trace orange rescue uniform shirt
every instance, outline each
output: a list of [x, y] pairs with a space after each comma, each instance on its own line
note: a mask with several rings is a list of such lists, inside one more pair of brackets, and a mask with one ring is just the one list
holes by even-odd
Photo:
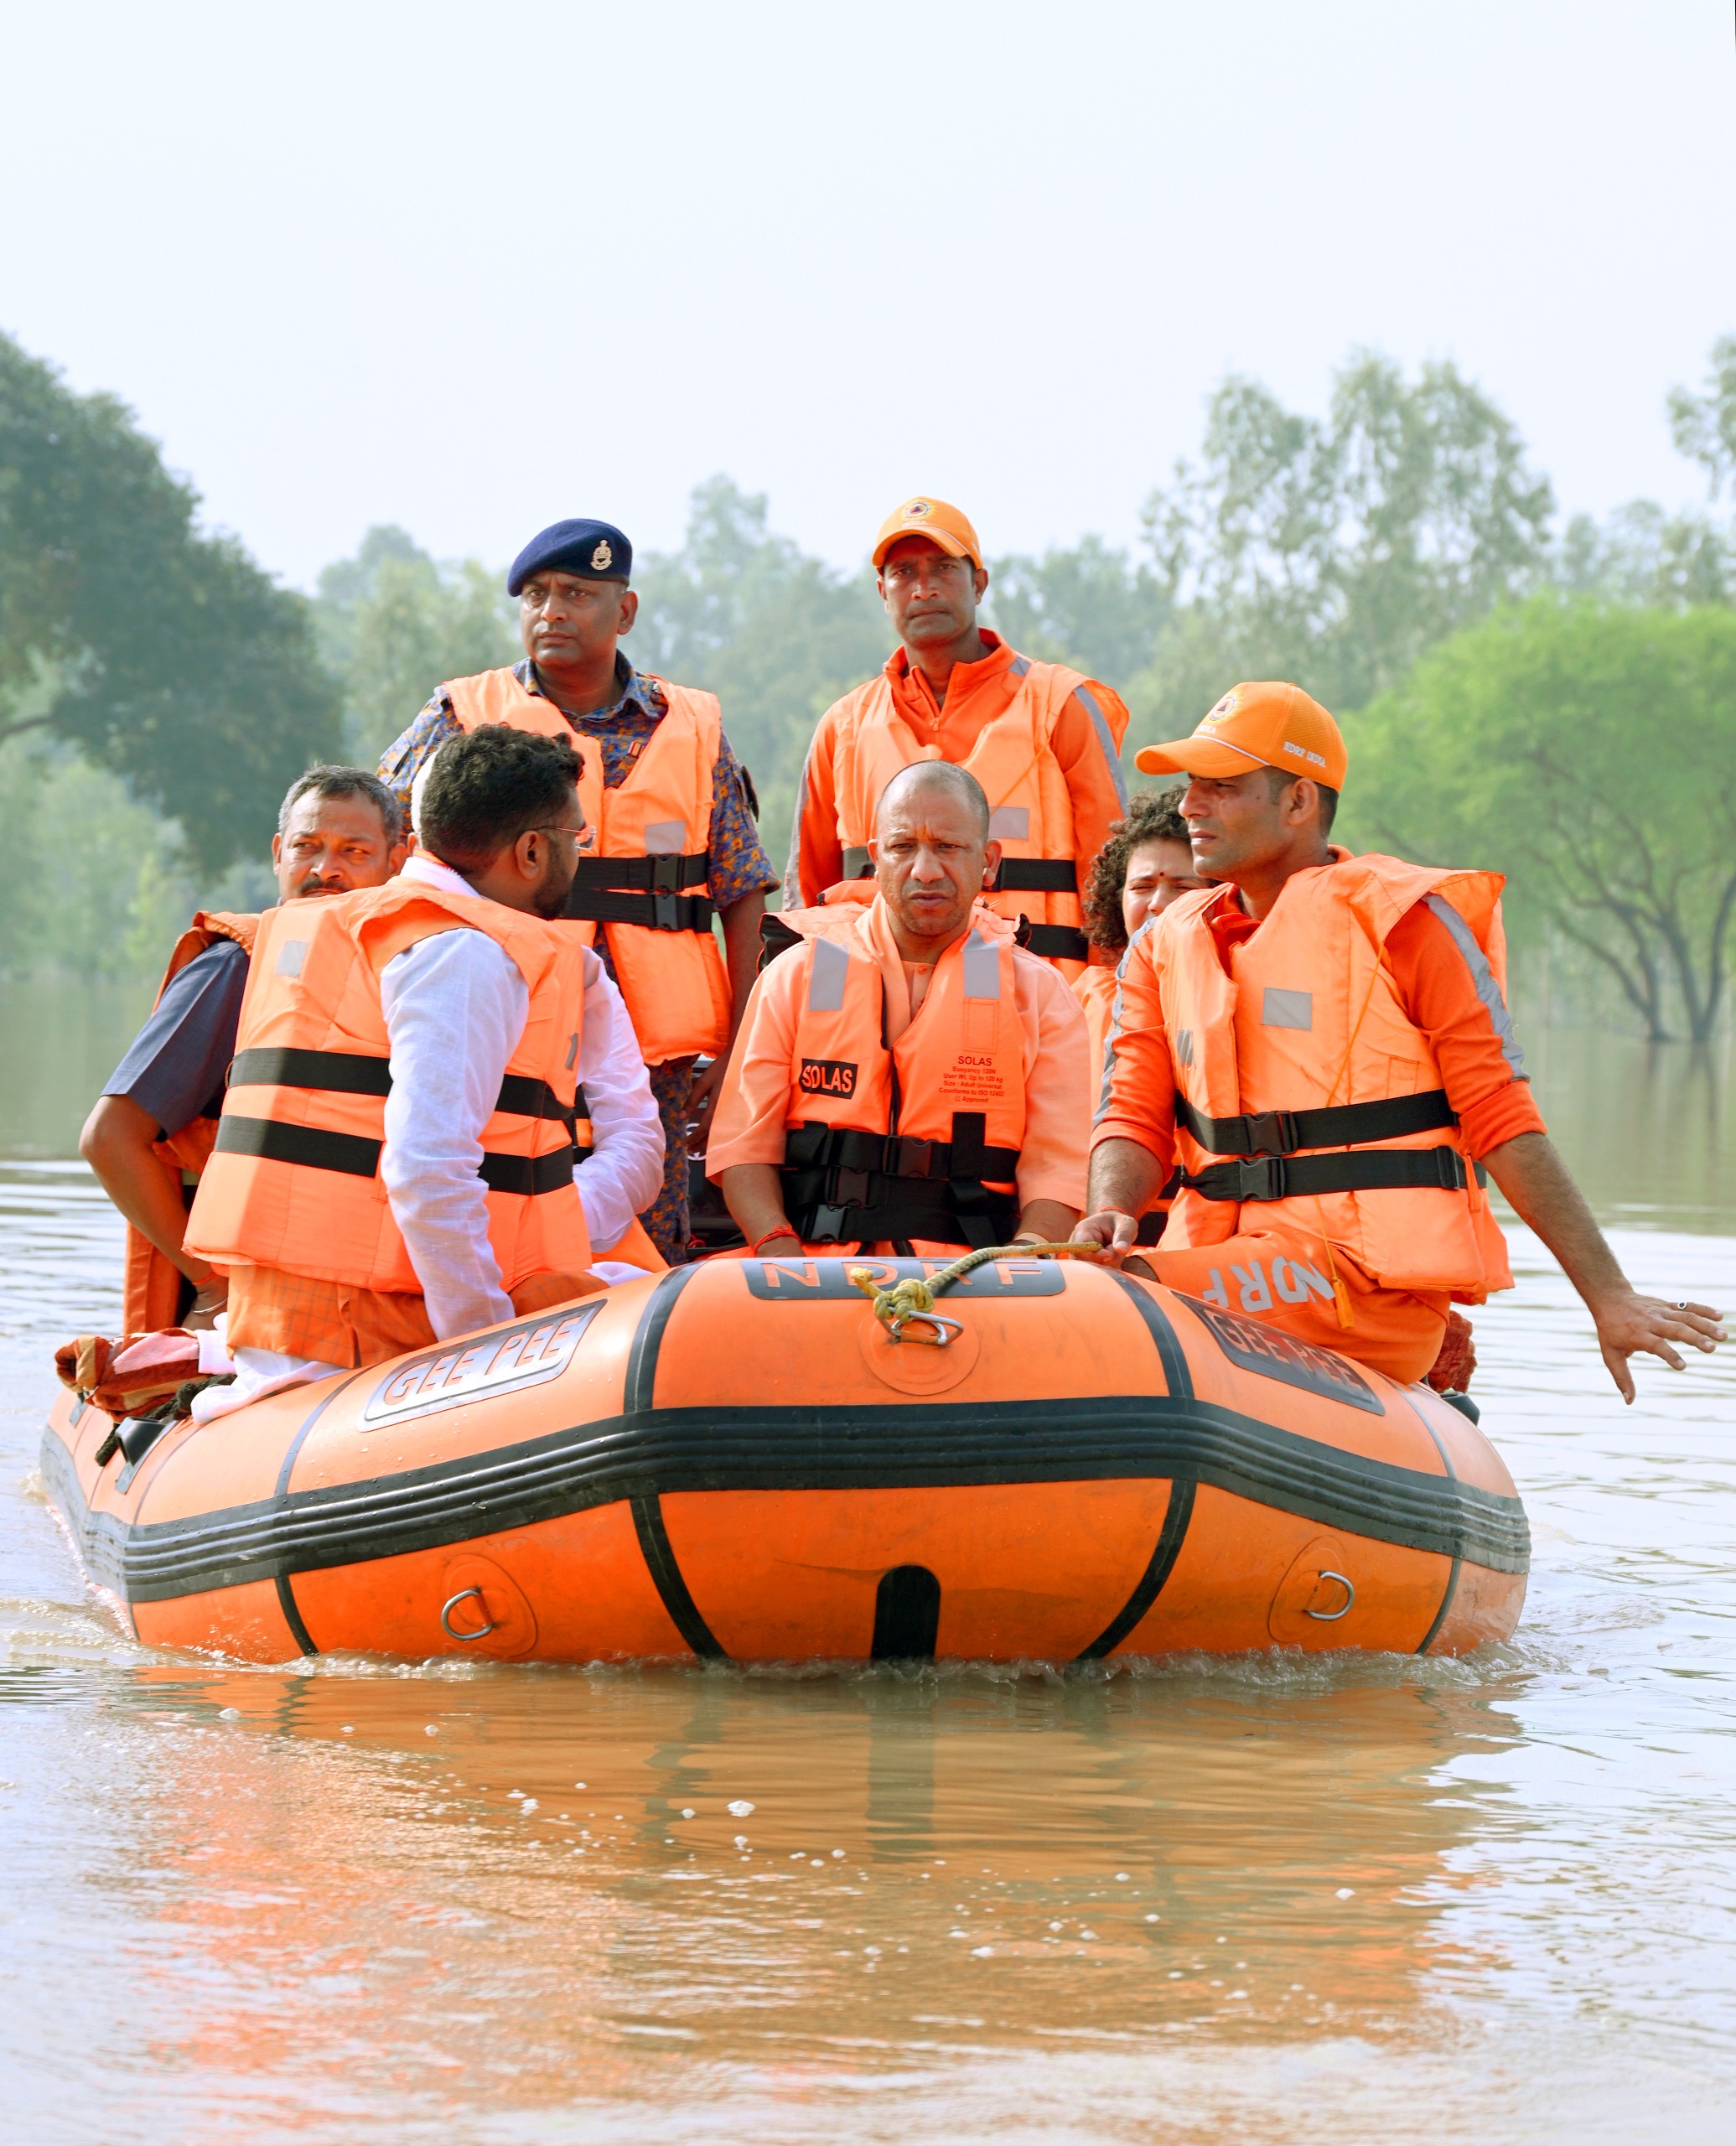
[[[1420, 903], [1393, 928], [1386, 942], [1386, 958], [1408, 1018], [1429, 1039], [1466, 1148], [1474, 1160], [1519, 1134], [1547, 1130], [1526, 1078], [1514, 1074], [1474, 977], [1448, 929]], [[1121, 1021], [1110, 1037], [1107, 1093], [1091, 1144], [1115, 1138], [1133, 1141], [1155, 1155], [1166, 1174], [1174, 1165], [1174, 1076], [1154, 972], [1135, 945], [1122, 970]], [[1254, 935], [1260, 921], [1241, 910], [1236, 887], [1226, 885], [1205, 913], [1226, 974], [1231, 947]]]
[[[1089, 1132], [1090, 1055], [1085, 1020], [1068, 982], [1050, 963], [1015, 948], [1013, 956], [1017, 1012], [1023, 1030], [1027, 1123], [1016, 1183], [1021, 1206], [1042, 1199], [1083, 1208]], [[793, 961], [775, 962], [755, 981], [715, 1113], [707, 1156], [707, 1175], [715, 1180], [725, 1169], [746, 1163], [782, 1164], [790, 1110], [790, 1070], [806, 967]], [[895, 1042], [909, 1025], [932, 973], [931, 967], [903, 962], [883, 913], [876, 909], [861, 929], [879, 962], [884, 987], [887, 1044]]]
[[[1011, 672], [1017, 653], [992, 632], [982, 629], [981, 637], [991, 653], [975, 662], [957, 664], [950, 675], [944, 705], [937, 702], [926, 676], [913, 668], [902, 645], [884, 666], [898, 712], [921, 743], [938, 747], [941, 759], [957, 765], [966, 761], [985, 728], [1008, 710], [1020, 682]], [[830, 710], [817, 725], [806, 759], [784, 899], [785, 907], [813, 906], [844, 874], [834, 774], [836, 727]], [[1075, 694], [1069, 697], [1053, 732], [1052, 748], [1067, 785], [1074, 811], [1078, 879], [1082, 889], [1091, 863], [1124, 810], [1095, 723]], [[1093, 679], [1090, 688], [1101, 702], [1119, 711], [1119, 696]]]

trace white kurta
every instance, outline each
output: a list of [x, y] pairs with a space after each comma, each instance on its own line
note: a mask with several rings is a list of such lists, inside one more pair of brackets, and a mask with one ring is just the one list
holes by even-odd
[[[458, 928], [421, 941], [388, 963], [381, 977], [392, 1081], [386, 1102], [381, 1171], [438, 1340], [511, 1319], [513, 1314], [488, 1235], [485, 1188], [479, 1174], [482, 1134], [528, 1016], [529, 989], [511, 957], [485, 932]], [[647, 1075], [619, 993], [593, 953], [586, 951], [583, 1038], [575, 1073], [588, 1097], [596, 1146], [575, 1174], [594, 1251], [606, 1251], [653, 1200], [662, 1182], [665, 1138]], [[236, 1383], [194, 1397], [194, 1419], [210, 1420], [267, 1392], [334, 1375], [338, 1366], [257, 1350], [236, 1352]], [[423, 853], [407, 862], [402, 878], [468, 896], [474, 890], [453, 869]], [[636, 1270], [593, 1259], [591, 1269], [609, 1281], [629, 1278]]]

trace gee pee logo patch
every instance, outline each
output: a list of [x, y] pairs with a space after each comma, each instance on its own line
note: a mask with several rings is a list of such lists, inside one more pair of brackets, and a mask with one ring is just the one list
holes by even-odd
[[848, 1100], [855, 1094], [858, 1069], [856, 1063], [804, 1057], [799, 1069], [798, 1088], [802, 1094]]
[[361, 1428], [371, 1430], [540, 1385], [557, 1378], [572, 1362], [585, 1331], [603, 1306], [599, 1298], [563, 1314], [528, 1319], [485, 1337], [474, 1345], [427, 1350], [399, 1366], [378, 1384], [362, 1412]]

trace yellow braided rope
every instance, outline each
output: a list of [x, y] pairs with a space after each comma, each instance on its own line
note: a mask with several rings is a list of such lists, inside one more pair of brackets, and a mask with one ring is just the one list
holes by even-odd
[[936, 1295], [978, 1266], [996, 1259], [1044, 1257], [1095, 1258], [1100, 1248], [1091, 1244], [1070, 1243], [1019, 1244], [979, 1248], [951, 1262], [928, 1278], [909, 1276], [887, 1288], [880, 1286], [872, 1268], [853, 1266], [847, 1270], [848, 1280], [871, 1300], [874, 1315], [894, 1340], [921, 1342], [928, 1345], [945, 1345], [946, 1336], [938, 1326], [930, 1335], [903, 1330], [911, 1320], [926, 1320], [935, 1311]]

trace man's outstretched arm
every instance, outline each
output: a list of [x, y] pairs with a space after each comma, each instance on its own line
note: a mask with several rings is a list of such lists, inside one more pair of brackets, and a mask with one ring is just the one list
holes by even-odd
[[1636, 1394], [1628, 1361], [1635, 1352], [1651, 1352], [1677, 1371], [1686, 1367], [1675, 1344], [1710, 1353], [1726, 1336], [1718, 1311], [1697, 1303], [1671, 1304], [1637, 1293], [1625, 1276], [1573, 1179], [1546, 1134], [1527, 1132], [1490, 1150], [1482, 1159], [1510, 1205], [1552, 1253], [1593, 1316], [1604, 1361], [1625, 1401], [1631, 1404]]

